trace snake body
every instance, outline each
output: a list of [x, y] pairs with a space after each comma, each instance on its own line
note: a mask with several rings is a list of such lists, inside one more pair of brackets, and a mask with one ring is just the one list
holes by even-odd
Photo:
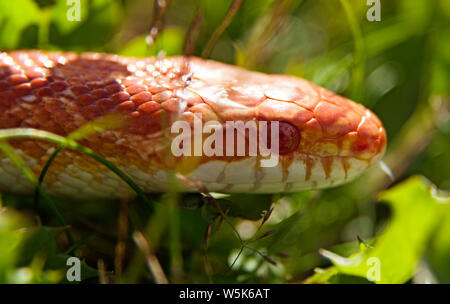
[[[146, 192], [165, 191], [171, 186], [167, 172], [180, 172], [189, 179], [200, 181], [209, 191], [229, 193], [263, 193], [286, 192], [335, 186], [352, 180], [383, 156], [386, 144], [386, 134], [380, 120], [365, 107], [300, 78], [282, 75], [268, 75], [213, 61], [192, 57], [148, 58], [130, 58], [107, 54], [30, 51], [15, 51], [0, 53], [0, 129], [24, 127], [43, 130], [66, 136], [90, 122], [110, 114], [118, 114], [125, 122], [118, 127], [101, 130], [78, 141], [111, 162], [126, 173]], [[175, 121], [184, 121], [193, 126], [195, 117], [200, 115], [203, 122], [216, 121], [223, 124], [227, 121], [280, 121], [280, 152], [278, 165], [271, 167], [262, 167], [258, 157], [246, 156], [173, 156], [168, 148], [167, 131]], [[112, 198], [120, 195], [120, 188], [127, 189], [127, 185], [106, 167], [80, 152], [66, 149], [53, 162], [45, 178], [44, 186], [51, 195], [79, 198]], [[15, 139], [8, 142], [37, 176], [55, 149], [55, 145], [43, 140], [31, 139]], [[22, 193], [30, 193], [35, 189], [8, 157], [0, 153], [0, 190]], [[177, 180], [176, 185], [181, 191], [196, 191], [186, 184]]]

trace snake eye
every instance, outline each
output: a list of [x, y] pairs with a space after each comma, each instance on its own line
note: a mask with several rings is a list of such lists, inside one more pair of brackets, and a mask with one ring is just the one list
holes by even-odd
[[300, 133], [299, 131], [296, 127], [289, 123], [285, 122], [280, 122], [279, 125], [279, 153], [282, 155], [290, 153], [296, 150], [300, 142]]

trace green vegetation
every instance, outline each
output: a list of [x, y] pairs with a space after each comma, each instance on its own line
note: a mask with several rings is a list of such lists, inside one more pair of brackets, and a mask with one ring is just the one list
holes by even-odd
[[[364, 0], [257, 0], [237, 1], [225, 0], [170, 1], [163, 25], [150, 47], [146, 38], [153, 23], [153, 0], [80, 0], [80, 21], [69, 21], [67, 1], [45, 0], [0, 0], [0, 50], [9, 50], [29, 48], [59, 50], [108, 52], [131, 56], [176, 55], [185, 52], [243, 66], [255, 70], [300, 76], [355, 100], [372, 109], [382, 120], [388, 134], [388, 148], [384, 161], [395, 176], [394, 182], [376, 165], [356, 181], [333, 189], [288, 194], [216, 196], [172, 193], [147, 196], [131, 179], [110, 163], [76, 141], [100, 129], [120, 127], [116, 119], [102, 118], [64, 138], [47, 132], [26, 129], [0, 130], [0, 153], [8, 156], [38, 188], [36, 198], [0, 193], [0, 283], [66, 283], [67, 260], [71, 255], [81, 259], [81, 279], [86, 282], [145, 283], [159, 282], [216, 283], [372, 283], [450, 282], [450, 112], [450, 2], [446, 0], [405, 0], [381, 1], [381, 22], [369, 22], [365, 15], [369, 8]], [[125, 180], [138, 194], [136, 201], [70, 201], [49, 197], [40, 185], [45, 175], [35, 176], [9, 146], [8, 139], [26, 137], [45, 139], [60, 146], [54, 156], [62, 149], [74, 149], [93, 157]]]

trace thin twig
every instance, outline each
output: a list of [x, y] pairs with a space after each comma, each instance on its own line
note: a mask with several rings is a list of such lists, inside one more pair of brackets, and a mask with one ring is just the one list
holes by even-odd
[[170, 2], [170, 0], [154, 0], [154, 9], [152, 22], [149, 33], [146, 40], [148, 47], [152, 46], [156, 40], [157, 37], [162, 30], [164, 26], [164, 18], [167, 12]]
[[138, 247], [139, 247], [145, 256], [148, 267], [154, 278], [157, 284], [168, 284], [168, 280], [157, 258], [152, 252], [150, 248], [149, 241], [141, 232], [135, 231], [133, 234], [133, 238]]
[[186, 56], [191, 56], [194, 54], [195, 50], [195, 45], [199, 31], [200, 26], [204, 18], [204, 16], [202, 12], [201, 11], [197, 11], [192, 20], [190, 24], [186, 33], [185, 38], [183, 49], [183, 54]]
[[122, 199], [120, 205], [120, 209], [118, 223], [118, 238], [115, 250], [115, 256], [114, 260], [115, 270], [118, 281], [120, 281], [122, 276], [123, 262], [125, 255], [127, 235], [128, 235], [128, 217], [129, 205], [127, 199]]
[[251, 36], [248, 45], [248, 49], [245, 53], [245, 61], [241, 63], [248, 68], [253, 68], [260, 60], [261, 55], [266, 51], [268, 43], [280, 30], [287, 20], [286, 16], [290, 10], [299, 5], [303, 1], [285, 0], [278, 0], [268, 14], [267, 18], [261, 18], [262, 21], [258, 22], [255, 34]]
[[202, 57], [209, 57], [210, 54], [217, 41], [224, 32], [226, 29], [230, 24], [236, 14], [239, 10], [244, 0], [234, 0], [229, 8], [227, 13], [222, 22], [216, 29], [211, 37], [207, 43], [202, 53]]
[[246, 245], [245, 248], [249, 249], [257, 253], [258, 254], [265, 260], [271, 264], [275, 266], [277, 266], [277, 265], [276, 261], [271, 258], [265, 254], [258, 250], [252, 247]]
[[103, 260], [101, 258], [99, 261], [98, 259], [97, 266], [99, 274], [99, 280], [100, 284], [107, 284], [108, 282], [106, 275], [105, 265]]

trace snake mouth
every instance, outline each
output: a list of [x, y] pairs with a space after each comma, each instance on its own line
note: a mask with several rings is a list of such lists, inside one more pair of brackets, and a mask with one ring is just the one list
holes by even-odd
[[[323, 157], [301, 153], [297, 153], [294, 157], [288, 158], [280, 158], [280, 162], [275, 167], [261, 167], [258, 163], [258, 159], [254, 157], [250, 157], [238, 160], [228, 161], [217, 159], [208, 159], [201, 163], [196, 165], [192, 171], [181, 173], [191, 179], [201, 181], [209, 191], [216, 192], [236, 193], [249, 191], [257, 193], [291, 192], [336, 186], [350, 181], [356, 178], [364, 172], [370, 165], [369, 161], [360, 160], [353, 157], [333, 156], [335, 157]], [[195, 191], [195, 189], [186, 188], [185, 191]]]

